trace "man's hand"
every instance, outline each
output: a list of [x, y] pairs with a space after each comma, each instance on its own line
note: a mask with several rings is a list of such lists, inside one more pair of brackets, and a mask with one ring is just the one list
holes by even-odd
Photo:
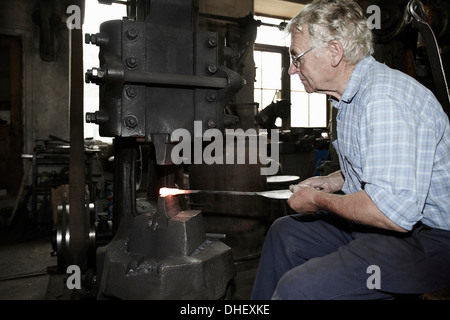
[[311, 214], [321, 209], [314, 200], [314, 195], [318, 192], [334, 193], [341, 190], [344, 180], [341, 171], [337, 171], [327, 176], [317, 176], [309, 178], [295, 185], [291, 185], [289, 188], [293, 194], [287, 201], [288, 205], [296, 212], [304, 214]]
[[320, 209], [314, 201], [314, 194], [322, 191], [318, 191], [316, 188], [310, 187], [312, 186], [297, 184], [299, 185], [291, 185], [289, 188], [293, 193], [287, 201], [288, 204], [295, 212], [305, 214], [312, 214]]
[[342, 175], [341, 171], [337, 171], [327, 176], [317, 176], [309, 178], [299, 183], [298, 185], [304, 185], [309, 186], [318, 190], [321, 190], [328, 193], [333, 193], [341, 190], [344, 183], [344, 179]]

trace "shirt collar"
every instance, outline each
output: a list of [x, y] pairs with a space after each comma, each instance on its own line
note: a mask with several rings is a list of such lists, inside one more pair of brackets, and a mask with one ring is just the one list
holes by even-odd
[[362, 79], [366, 74], [369, 68], [375, 60], [372, 56], [368, 55], [359, 61], [354, 70], [348, 83], [343, 95], [342, 96], [341, 101], [348, 103], [350, 103], [358, 91], [360, 87]]

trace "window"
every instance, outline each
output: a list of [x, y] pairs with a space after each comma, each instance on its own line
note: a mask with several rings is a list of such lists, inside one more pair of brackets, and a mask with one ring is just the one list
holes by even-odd
[[[259, 103], [260, 111], [274, 101], [281, 99], [288, 99], [291, 103], [291, 110], [290, 127], [314, 127], [323, 128], [327, 126], [327, 100], [325, 94], [308, 94], [297, 76], [289, 76], [288, 71], [290, 65], [289, 48], [289, 43], [290, 37], [278, 27], [284, 20], [262, 17], [255, 17], [256, 20], [260, 20], [262, 24], [258, 29], [258, 33], [255, 43], [254, 58], [256, 70], [256, 76], [254, 88], [254, 100]], [[277, 121], [276, 125], [281, 127], [281, 121]]]
[[278, 52], [256, 51], [254, 53], [254, 58], [256, 65], [255, 91], [254, 96], [255, 102], [259, 102], [259, 108], [262, 109], [269, 105], [275, 100], [280, 97], [281, 87], [281, 68], [282, 64], [281, 59], [282, 55]]
[[[97, 34], [100, 30], [100, 24], [106, 21], [113, 20], [121, 20], [123, 16], [126, 16], [126, 6], [119, 4], [104, 5], [96, 1], [86, 1], [85, 6], [85, 14], [83, 28], [83, 33]], [[94, 112], [98, 110], [99, 106], [99, 87], [96, 85], [91, 83], [84, 85], [84, 112]], [[93, 67], [99, 67], [99, 47], [91, 44], [83, 44], [83, 50], [84, 70], [90, 69]], [[112, 138], [99, 136], [99, 126], [96, 124], [88, 123], [84, 123], [84, 134], [85, 138], [91, 138], [108, 142], [112, 141]]]
[[290, 93], [291, 101], [291, 127], [316, 127], [318, 128], [327, 126], [327, 99], [325, 94], [314, 93], [308, 94], [304, 89], [303, 85], [298, 77], [294, 76], [291, 79]]

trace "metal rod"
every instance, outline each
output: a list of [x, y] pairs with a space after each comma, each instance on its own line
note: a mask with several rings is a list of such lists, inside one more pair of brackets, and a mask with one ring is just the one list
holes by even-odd
[[244, 196], [261, 196], [269, 198], [278, 199], [285, 199], [289, 198], [292, 193], [289, 189], [283, 190], [278, 190], [260, 191], [254, 192], [256, 191], [236, 191], [214, 190], [185, 190], [174, 188], [160, 188], [160, 196], [162, 197], [171, 195], [192, 194], [199, 194], [197, 193], [206, 194], [231, 195]]
[[201, 193], [206, 194], [214, 194], [233, 195], [258, 195], [259, 193], [260, 192], [241, 191], [234, 191], [216, 190], [183, 190], [186, 191], [185, 194]]
[[160, 191], [160, 195], [163, 196], [171, 195], [190, 194], [195, 194], [199, 193], [208, 194], [216, 194], [235, 195], [256, 195], [259, 193], [257, 192], [239, 191], [235, 191], [213, 190], [185, 190], [174, 188], [161, 188]]
[[141, 72], [135, 71], [131, 72], [127, 71], [126, 70], [124, 78], [125, 82], [130, 83], [154, 84], [167, 85], [190, 87], [221, 88], [226, 88], [228, 84], [228, 79], [224, 78], [214, 77], [200, 76], [177, 74], [167, 74], [161, 73]]

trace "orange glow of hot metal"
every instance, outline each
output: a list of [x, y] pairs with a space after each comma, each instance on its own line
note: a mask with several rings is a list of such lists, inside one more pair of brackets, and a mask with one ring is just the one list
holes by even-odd
[[162, 187], [164, 188], [160, 188], [159, 193], [160, 197], [164, 197], [172, 195], [186, 194], [187, 192], [184, 190], [183, 190], [176, 188], [172, 188]]

